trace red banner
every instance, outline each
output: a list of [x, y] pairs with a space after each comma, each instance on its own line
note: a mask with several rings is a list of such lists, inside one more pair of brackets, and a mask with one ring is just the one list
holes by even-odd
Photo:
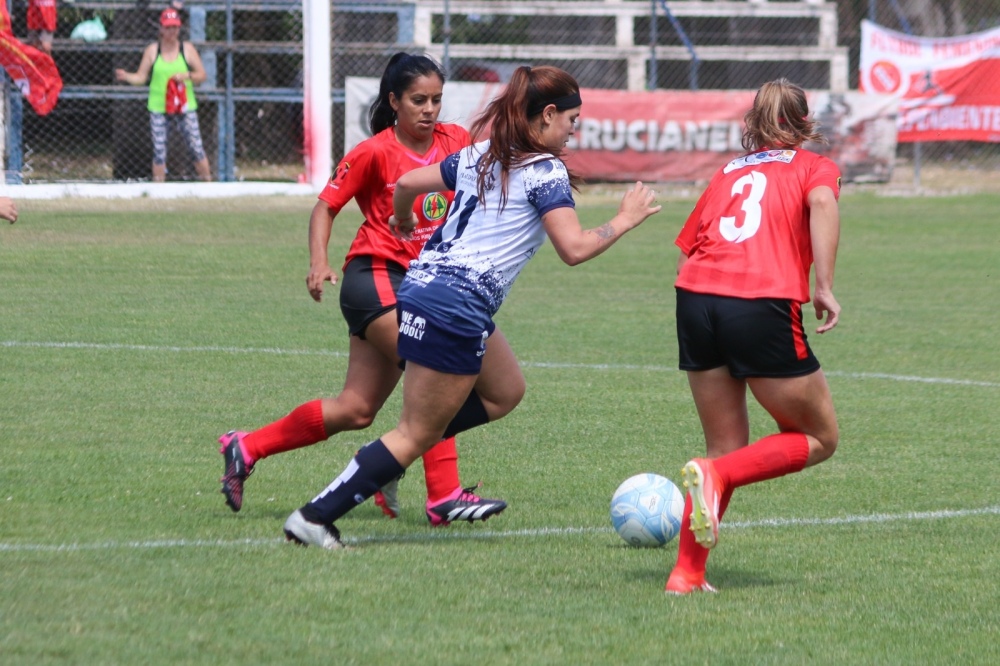
[[863, 20], [859, 86], [863, 90], [892, 96], [898, 99], [898, 142], [934, 141], [961, 141], [1000, 142], [1000, 40], [1000, 29], [958, 37], [944, 38], [914, 37], [893, 31]]
[[644, 181], [655, 182], [705, 180], [730, 157], [744, 152], [741, 144], [743, 115], [753, 102], [754, 91], [705, 91], [701, 92], [667, 91], [637, 93], [597, 89], [585, 89], [580, 92], [584, 102], [578, 129], [568, 145], [567, 165], [587, 180]]
[[21, 42], [12, 34], [10, 18], [5, 3], [0, 2], [0, 64], [19, 88], [24, 96], [38, 115], [47, 115], [55, 106], [62, 87], [62, 79], [51, 56]]
[[[581, 92], [583, 107], [578, 129], [568, 145], [567, 163], [577, 173], [589, 181], [705, 181], [727, 161], [746, 152], [742, 146], [743, 116], [753, 103], [755, 91], [670, 91], [634, 92], [586, 89]], [[891, 177], [896, 144], [894, 123], [895, 107], [894, 101], [883, 96], [852, 93], [839, 94], [813, 92], [808, 94], [810, 110], [827, 142], [807, 145], [810, 150], [829, 156], [840, 168], [846, 182], [884, 182]]]

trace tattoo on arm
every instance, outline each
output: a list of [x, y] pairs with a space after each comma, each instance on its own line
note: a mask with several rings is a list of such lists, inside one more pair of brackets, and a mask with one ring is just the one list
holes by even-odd
[[616, 234], [614, 229], [610, 222], [590, 230], [603, 240], [608, 240], [614, 238]]

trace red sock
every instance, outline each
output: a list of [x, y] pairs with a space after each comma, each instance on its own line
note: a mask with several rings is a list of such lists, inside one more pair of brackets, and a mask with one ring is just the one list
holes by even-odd
[[322, 401], [318, 399], [299, 406], [284, 417], [243, 437], [244, 451], [255, 461], [279, 453], [304, 447], [328, 439], [323, 419]]
[[437, 502], [451, 495], [460, 485], [457, 462], [458, 458], [455, 438], [451, 437], [442, 440], [422, 456], [428, 502], [432, 503]]
[[801, 471], [807, 462], [809, 451], [808, 437], [801, 433], [782, 433], [768, 436], [748, 446], [713, 460], [714, 465], [722, 480], [726, 489], [735, 488]]
[[[690, 572], [704, 574], [706, 567], [707, 559], [710, 551], [699, 544], [695, 539], [694, 533], [690, 530], [690, 516], [692, 509], [690, 494], [685, 497], [685, 504], [679, 537], [680, 541], [676, 566]], [[726, 510], [732, 495], [732, 488], [727, 487], [720, 498], [719, 514], [720, 521]]]

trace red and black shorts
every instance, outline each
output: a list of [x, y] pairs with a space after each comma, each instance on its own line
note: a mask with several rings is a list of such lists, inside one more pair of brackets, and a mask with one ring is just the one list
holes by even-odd
[[365, 339], [365, 330], [370, 323], [396, 306], [396, 293], [407, 269], [398, 263], [372, 256], [360, 256], [352, 259], [344, 269], [340, 284], [340, 305], [342, 313], [348, 325], [350, 335]]
[[676, 306], [677, 330], [679, 348], [679, 369], [686, 371], [702, 371], [726, 366], [732, 376], [738, 378], [761, 377], [792, 377], [810, 374], [821, 366], [809, 347], [803, 327], [801, 304], [790, 300], [769, 298], [747, 299], [696, 293], [677, 288]]

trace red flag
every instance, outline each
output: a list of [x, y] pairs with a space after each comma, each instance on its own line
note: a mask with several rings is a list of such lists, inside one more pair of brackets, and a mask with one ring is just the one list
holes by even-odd
[[55, 106], [62, 87], [62, 80], [52, 57], [35, 48], [26, 45], [13, 36], [10, 19], [5, 2], [0, 2], [0, 63], [38, 115], [47, 115]]

